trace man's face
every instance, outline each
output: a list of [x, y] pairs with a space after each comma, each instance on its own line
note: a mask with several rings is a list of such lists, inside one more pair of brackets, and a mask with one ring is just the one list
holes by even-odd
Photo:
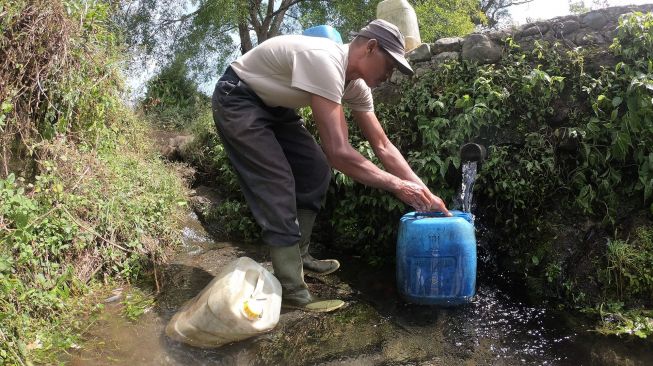
[[365, 66], [362, 71], [365, 83], [371, 88], [377, 87], [380, 84], [390, 78], [394, 70], [397, 66], [397, 62], [392, 58], [388, 52], [383, 49], [377, 43], [367, 49], [370, 51], [368, 52]]

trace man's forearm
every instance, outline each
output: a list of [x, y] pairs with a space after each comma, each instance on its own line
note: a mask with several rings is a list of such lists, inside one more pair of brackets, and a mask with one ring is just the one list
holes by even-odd
[[327, 157], [331, 166], [340, 171], [354, 180], [362, 184], [392, 192], [396, 191], [400, 183], [401, 179], [405, 179], [389, 172], [383, 170], [367, 159], [354, 149], [351, 148], [339, 153], [327, 154]]
[[382, 149], [375, 151], [375, 153], [387, 171], [392, 174], [398, 177], [418, 184], [422, 186], [426, 186], [411, 168], [403, 156], [395, 146], [390, 143]]

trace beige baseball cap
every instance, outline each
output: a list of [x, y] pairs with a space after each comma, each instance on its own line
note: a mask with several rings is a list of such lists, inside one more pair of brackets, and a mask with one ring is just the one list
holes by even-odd
[[369, 23], [358, 32], [352, 34], [356, 36], [360, 36], [371, 39], [376, 39], [380, 47], [390, 54], [390, 55], [398, 64], [398, 68], [403, 74], [410, 75], [415, 74], [410, 65], [404, 56], [405, 52], [405, 42], [404, 37], [397, 27], [393, 24], [382, 19], [375, 19]]

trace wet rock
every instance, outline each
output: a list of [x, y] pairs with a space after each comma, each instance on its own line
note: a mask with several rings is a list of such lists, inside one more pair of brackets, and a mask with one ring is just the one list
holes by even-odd
[[481, 34], [472, 34], [465, 39], [462, 50], [462, 58], [467, 61], [476, 62], [480, 64], [489, 64], [498, 62], [500, 60], [502, 53], [502, 49], [491, 40], [487, 35]]
[[534, 36], [542, 36], [548, 32], [550, 28], [549, 24], [541, 22], [539, 23], [535, 23], [525, 26], [523, 30], [517, 33], [517, 38], [524, 38]]
[[200, 185], [193, 189], [191, 193], [191, 197], [196, 197], [205, 201], [211, 204], [219, 204], [222, 200], [217, 189], [203, 185]]
[[585, 67], [588, 72], [597, 72], [601, 70], [601, 68], [606, 68], [610, 69], [614, 67], [619, 61], [617, 57], [610, 52], [606, 50], [601, 51], [590, 55], [586, 57], [586, 67]]
[[111, 303], [116, 302], [122, 299], [123, 295], [123, 288], [116, 288], [118, 289], [114, 289], [112, 292], [113, 295], [107, 298], [102, 302], [106, 303]]
[[396, 70], [392, 75], [390, 78], [390, 82], [396, 84], [398, 84], [410, 77], [408, 76], [407, 76], [397, 70]]
[[446, 62], [451, 60], [458, 61], [460, 58], [460, 53], [458, 52], [442, 52], [433, 57], [433, 60], [435, 64], [445, 63]]
[[194, 136], [190, 135], [181, 135], [169, 138], [167, 144], [161, 148], [161, 155], [169, 160], [176, 161], [182, 161], [186, 159], [185, 152], [185, 147], [192, 142]]
[[580, 23], [575, 20], [566, 20], [557, 23], [553, 25], [553, 28], [557, 37], [565, 37], [570, 35], [580, 29]]
[[412, 62], [420, 62], [429, 61], [431, 58], [431, 53], [430, 46], [426, 43], [422, 43], [421, 45], [409, 52], [406, 56], [407, 59]]
[[210, 187], [201, 185], [192, 190], [190, 196], [190, 204], [193, 210], [201, 214], [211, 209], [217, 205], [219, 205], [222, 200], [217, 190]]
[[583, 26], [591, 28], [595, 30], [599, 30], [603, 28], [608, 22], [608, 18], [603, 11], [592, 11], [582, 16], [581, 21]]
[[415, 76], [416, 78], [420, 78], [431, 71], [431, 68], [429, 67], [420, 67], [415, 70]]
[[438, 54], [444, 52], [459, 52], [462, 50], [462, 46], [464, 39], [460, 37], [450, 37], [446, 38], [443, 38], [435, 41], [431, 49], [432, 54]]
[[603, 44], [607, 43], [605, 39], [601, 34], [587, 31], [580, 31], [575, 35], [573, 40], [575, 44], [581, 46], [596, 45]]
[[[376, 105], [382, 104], [386, 104], [390, 105], [398, 103], [401, 99], [401, 95], [400, 90], [397, 85], [391, 82], [385, 82], [373, 90], [373, 98]], [[395, 72], [393, 75], [398, 73], [400, 72]]]
[[[499, 31], [493, 32], [488, 34], [488, 37], [497, 44], [504, 45], [507, 43], [505, 42], [507, 38], [512, 38], [515, 33], [515, 30], [513, 30], [507, 29], [509, 30], [504, 29]], [[457, 50], [455, 51], [460, 51], [461, 49]]]
[[562, 125], [569, 120], [570, 109], [562, 100], [557, 100], [552, 103], [553, 115], [549, 121], [549, 126], [554, 127], [558, 127]]

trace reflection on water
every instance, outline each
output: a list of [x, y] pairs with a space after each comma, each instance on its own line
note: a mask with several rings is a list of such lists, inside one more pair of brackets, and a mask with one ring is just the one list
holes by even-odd
[[[524, 297], [516, 287], [496, 277], [486, 278], [482, 267], [479, 272], [477, 295], [471, 304], [449, 308], [443, 308], [405, 304], [396, 295], [392, 276], [394, 269], [389, 267], [374, 273], [363, 274], [350, 272], [353, 287], [361, 290], [360, 296], [386, 317], [402, 331], [403, 347], [414, 349], [416, 345], [428, 338], [431, 350], [425, 359], [434, 360], [436, 365], [465, 364], [518, 365], [653, 365], [653, 347], [650, 341], [625, 340], [597, 335], [566, 313], [550, 310], [543, 304], [536, 306], [527, 304]], [[355, 267], [343, 265], [345, 269]]]
[[[396, 291], [393, 266], [371, 270], [355, 258], [342, 258], [341, 270], [328, 277], [329, 281], [345, 284], [348, 306], [335, 313], [314, 315], [295, 311], [282, 313], [280, 324], [271, 333], [214, 350], [201, 350], [171, 341], [164, 334], [165, 325], [182, 304], [199, 292], [226, 263], [240, 256], [247, 255], [260, 262], [265, 262], [265, 248], [213, 242], [195, 217], [191, 215], [184, 231], [184, 249], [165, 270], [165, 281], [156, 306], [135, 323], [130, 323], [120, 316], [120, 303], [107, 304], [104, 319], [89, 329], [85, 348], [65, 358], [66, 365], [281, 365], [576, 365], [653, 365], [653, 348], [649, 342], [620, 340], [596, 335], [579, 326], [571, 327], [566, 314], [547, 310], [544, 305], [528, 305], [518, 289], [499, 278], [485, 274], [482, 265], [479, 269], [477, 294], [473, 303], [461, 307], [443, 308], [405, 304], [399, 298]], [[324, 336], [326, 332], [333, 334], [334, 340]]]

